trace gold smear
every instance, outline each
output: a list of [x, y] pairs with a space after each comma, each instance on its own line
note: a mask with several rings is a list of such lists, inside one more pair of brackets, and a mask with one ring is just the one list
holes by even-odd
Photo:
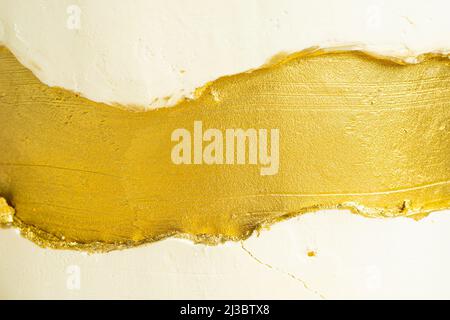
[[[246, 239], [254, 231], [286, 218], [325, 208], [346, 208], [369, 217], [409, 216], [419, 218], [432, 211], [450, 207], [450, 62], [447, 58], [431, 55], [419, 57], [420, 64], [407, 65], [357, 52], [329, 52], [311, 51], [290, 56], [258, 70], [218, 79], [199, 90], [195, 99], [182, 101], [174, 107], [142, 112], [135, 112], [90, 101], [68, 91], [43, 85], [7, 51], [4, 47], [0, 52], [0, 192], [15, 208], [14, 225], [22, 230], [22, 234], [42, 246], [95, 251], [105, 251], [133, 246], [171, 236], [186, 237], [198, 242], [213, 244], [221, 241]], [[171, 133], [180, 127], [193, 131], [193, 122], [199, 120], [205, 128], [280, 129], [279, 171], [276, 175], [262, 176], [257, 165], [174, 165], [171, 159], [172, 146]]]

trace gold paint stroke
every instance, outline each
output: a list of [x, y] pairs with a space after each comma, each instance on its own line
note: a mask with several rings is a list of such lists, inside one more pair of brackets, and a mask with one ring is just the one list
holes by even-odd
[[[295, 215], [324, 208], [349, 208], [358, 213], [373, 217], [414, 216], [450, 207], [450, 60], [444, 57], [424, 56], [420, 64], [404, 65], [358, 52], [316, 52], [291, 56], [281, 62], [251, 72], [220, 78], [199, 90], [196, 99], [183, 101], [174, 107], [142, 112], [134, 112], [93, 102], [68, 91], [43, 85], [7, 51], [4, 47], [0, 52], [0, 193], [15, 208], [14, 223], [26, 237], [43, 246], [89, 250], [108, 250], [133, 246], [171, 236], [182, 236], [205, 243], [244, 239], [259, 228]], [[202, 120], [205, 128], [280, 128], [280, 166], [278, 175], [260, 176], [258, 166], [240, 165], [174, 165], [171, 160], [171, 132], [178, 128], [192, 129], [194, 120]]]

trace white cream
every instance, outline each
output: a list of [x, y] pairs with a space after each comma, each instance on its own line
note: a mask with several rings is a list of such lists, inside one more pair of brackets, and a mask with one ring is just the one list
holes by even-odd
[[448, 12], [450, 4], [447, 0], [342, 0], [338, 1], [328, 0], [304, 1], [298, 0], [195, 0], [191, 1], [173, 0], [0, 0], [0, 18], [5, 30], [4, 42], [24, 64], [34, 72], [44, 83], [73, 90], [95, 101], [152, 108], [174, 104], [182, 97], [191, 97], [194, 89], [222, 76], [238, 73], [259, 67], [280, 52], [296, 52], [313, 46], [326, 47], [344, 46], [364, 49], [381, 54], [406, 58], [425, 52], [446, 52], [450, 49]]
[[[44, 250], [15, 234], [14, 230], [1, 230], [0, 235], [0, 298], [107, 298], [192, 299], [280, 299], [400, 298], [450, 298], [450, 251], [448, 247], [450, 240], [450, 211], [434, 213], [419, 222], [408, 218], [369, 219], [342, 211], [323, 211], [305, 215], [276, 224], [269, 230], [263, 230], [259, 237], [255, 235], [241, 244], [232, 242], [217, 246], [196, 245], [188, 241], [176, 239], [169, 239], [138, 248], [104, 254], [88, 255], [72, 251]], [[315, 256], [309, 256], [308, 252], [315, 252]]]

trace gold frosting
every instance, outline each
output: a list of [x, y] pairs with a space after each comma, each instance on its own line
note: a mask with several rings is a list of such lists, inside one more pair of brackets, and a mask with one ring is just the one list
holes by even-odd
[[[142, 112], [136, 112], [93, 102], [69, 91], [44, 85], [19, 63], [7, 49], [1, 48], [0, 54], [0, 194], [15, 208], [14, 223], [25, 236], [43, 246], [92, 250], [107, 250], [132, 246], [176, 235], [207, 243], [246, 238], [256, 229], [295, 215], [324, 208], [347, 208], [370, 217], [415, 216], [450, 207], [450, 61], [446, 57], [424, 56], [419, 64], [407, 65], [357, 52], [310, 52], [294, 55], [259, 70], [221, 78], [199, 89], [195, 99], [182, 101], [174, 107]], [[184, 128], [193, 131], [195, 121], [201, 121], [205, 128], [216, 128], [224, 132], [230, 128], [279, 129], [279, 168], [276, 174], [260, 175], [260, 167], [252, 165], [201, 164], [177, 165], [172, 162], [171, 155], [174, 144], [170, 135], [177, 129]]]

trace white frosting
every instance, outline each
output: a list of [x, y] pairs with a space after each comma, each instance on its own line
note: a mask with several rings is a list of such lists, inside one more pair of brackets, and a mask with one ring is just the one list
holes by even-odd
[[448, 14], [450, 3], [445, 0], [314, 0], [195, 0], [191, 1], [175, 0], [0, 0], [0, 20], [5, 29], [4, 42], [26, 66], [32, 70], [44, 83], [73, 90], [95, 101], [143, 106], [149, 108], [174, 104], [181, 97], [190, 96], [194, 89], [221, 76], [238, 73], [261, 66], [279, 52], [295, 52], [309, 47], [352, 46], [387, 55], [407, 57], [430, 51], [446, 52], [450, 47], [450, 21]]
[[[432, 214], [419, 222], [408, 218], [370, 219], [340, 211], [323, 211], [318, 213], [312, 213], [279, 223], [262, 232], [259, 237], [255, 235], [242, 244], [232, 242], [217, 246], [196, 245], [184, 240], [170, 239], [138, 248], [104, 254], [88, 255], [73, 251], [43, 250], [15, 234], [14, 230], [1, 230], [0, 235], [0, 298], [95, 298], [216, 299], [265, 298], [269, 299], [372, 298], [450, 298], [450, 251], [448, 247], [450, 240], [450, 211]], [[316, 256], [307, 256], [309, 251], [314, 251]]]

